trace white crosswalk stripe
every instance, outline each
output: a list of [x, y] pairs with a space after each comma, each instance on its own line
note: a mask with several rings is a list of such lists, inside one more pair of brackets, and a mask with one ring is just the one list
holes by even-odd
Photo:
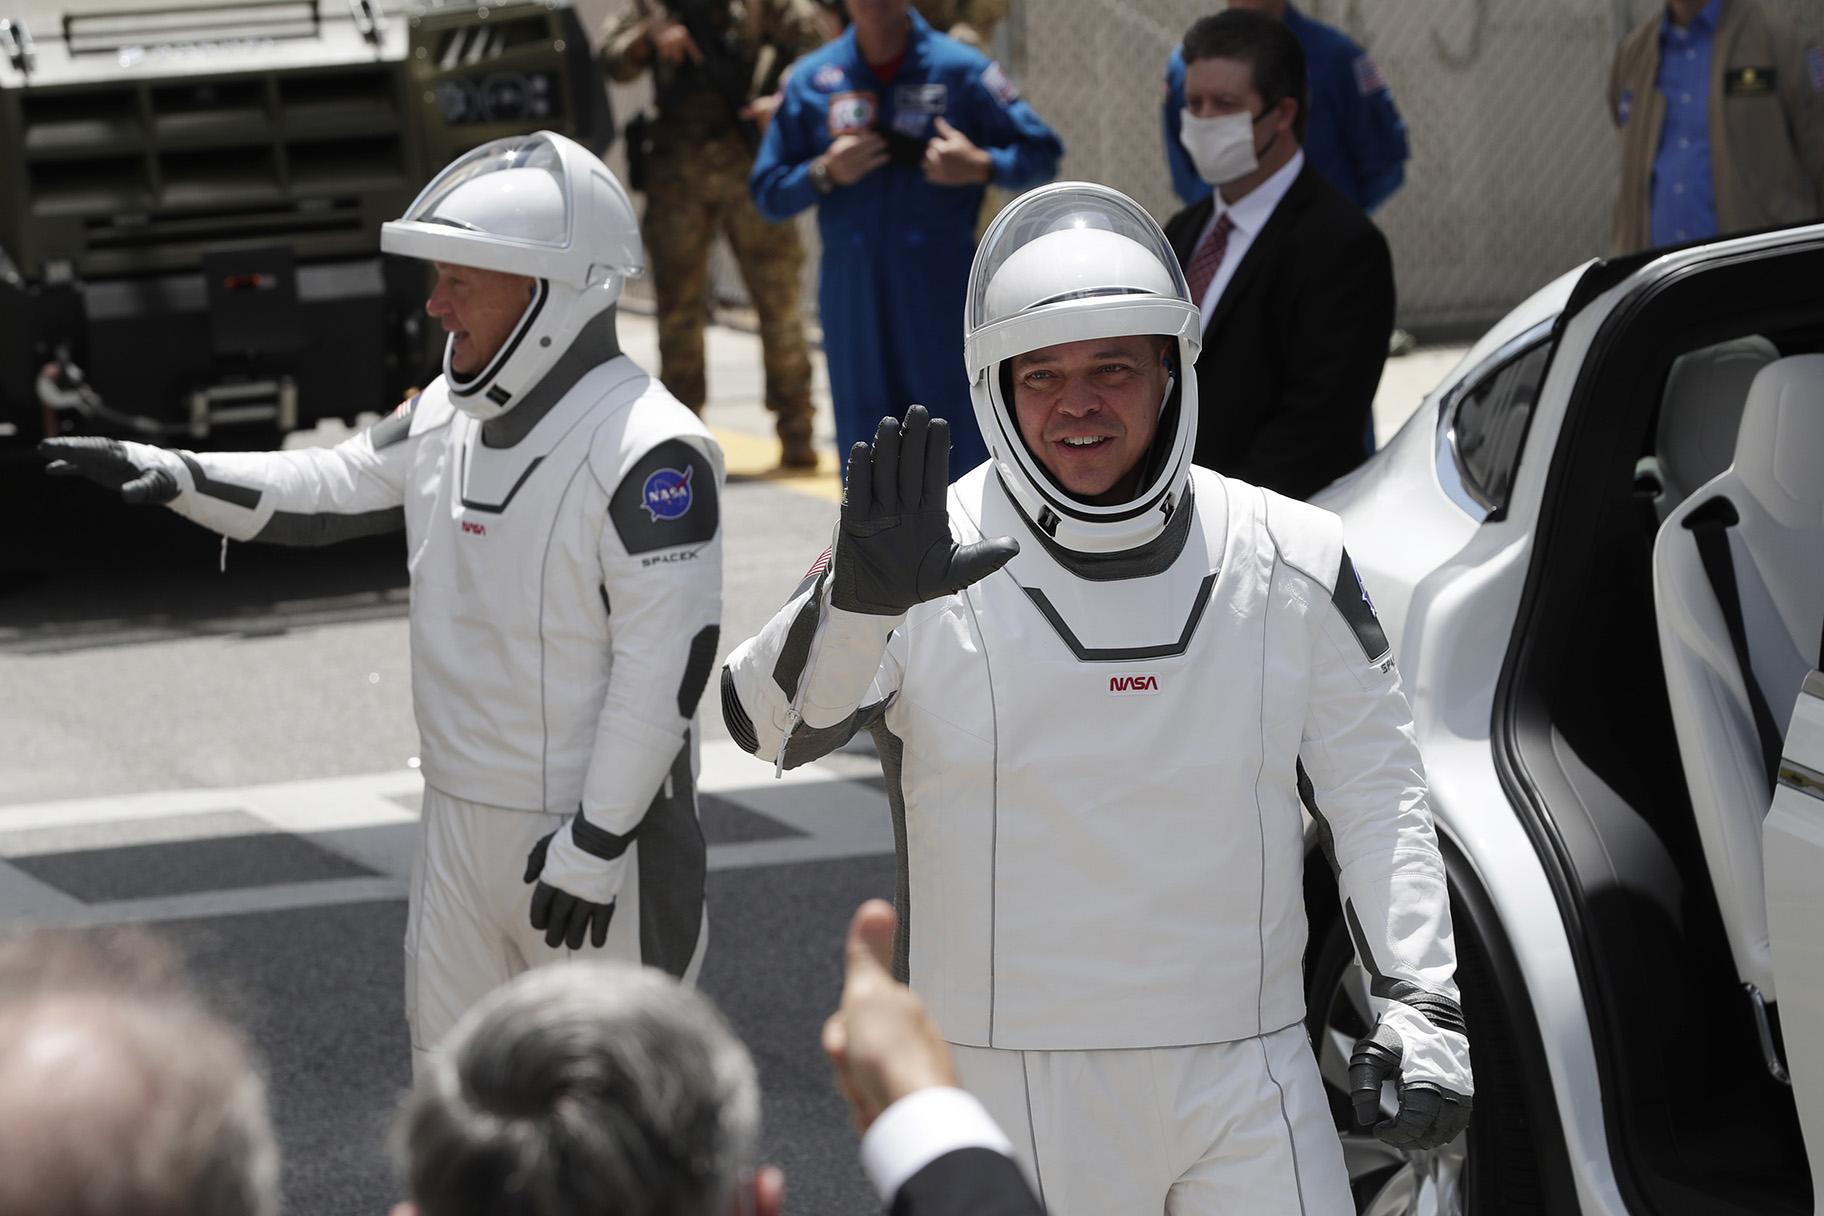
[[[404, 898], [414, 853], [422, 779], [413, 769], [389, 773], [234, 788], [195, 789], [0, 807], [0, 923], [78, 926], [169, 921]], [[770, 769], [725, 739], [704, 744], [698, 788], [776, 824], [770, 837], [709, 845], [709, 868], [719, 870], [889, 854], [894, 844], [885, 796], [865, 779], [879, 777], [879, 764], [869, 755], [835, 755], [774, 779]], [[294, 836], [371, 874], [87, 902], [32, 873], [41, 859], [127, 848], [257, 836]]]

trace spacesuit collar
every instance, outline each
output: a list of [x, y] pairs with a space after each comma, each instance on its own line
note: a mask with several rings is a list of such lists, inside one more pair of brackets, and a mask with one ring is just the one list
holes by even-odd
[[561, 400], [586, 373], [620, 355], [616, 326], [617, 307], [610, 306], [595, 321], [586, 325], [536, 385], [527, 391], [512, 410], [489, 419], [482, 424], [481, 436], [484, 446], [499, 449], [510, 448], [525, 438], [546, 413]]
[[1110, 552], [1082, 552], [1058, 544], [1030, 519], [1002, 481], [997, 470], [992, 476], [997, 490], [1051, 559], [1074, 576], [1093, 582], [1105, 582], [1154, 576], [1170, 569], [1183, 553], [1195, 515], [1192, 485], [1187, 481], [1183, 495], [1163, 530], [1149, 541], [1130, 549]]

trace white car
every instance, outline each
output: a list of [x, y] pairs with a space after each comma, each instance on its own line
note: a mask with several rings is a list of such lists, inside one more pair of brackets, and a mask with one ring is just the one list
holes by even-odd
[[1555, 1213], [1718, 1216], [1816, 1213], [1813, 1178], [1824, 1181], [1824, 673], [1824, 375], [1824, 224], [1585, 264], [1536, 293], [1484, 337], [1377, 456], [1316, 499], [1343, 516], [1350, 551], [1392, 640], [1411, 700], [1451, 879], [1461, 981], [1478, 1087], [1469, 1133], [1441, 1151], [1408, 1157], [1355, 1130], [1347, 1115], [1347, 1055], [1366, 1024], [1366, 993], [1322, 858], [1310, 861], [1309, 1023], [1338, 1117], [1362, 1214]]

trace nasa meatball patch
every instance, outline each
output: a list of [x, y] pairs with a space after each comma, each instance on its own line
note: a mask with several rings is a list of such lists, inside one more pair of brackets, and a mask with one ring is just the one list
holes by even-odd
[[649, 515], [650, 522], [680, 519], [689, 512], [692, 501], [691, 483], [694, 476], [694, 467], [687, 466], [681, 469], [662, 468], [649, 475], [642, 488], [642, 505]]
[[839, 65], [832, 63], [819, 68], [812, 77], [812, 86], [820, 92], [833, 92], [841, 88], [846, 82], [846, 75], [843, 68]]
[[655, 446], [629, 470], [612, 496], [608, 513], [627, 552], [634, 555], [701, 544], [715, 537], [719, 522], [719, 504], [713, 469], [701, 450], [677, 438]]

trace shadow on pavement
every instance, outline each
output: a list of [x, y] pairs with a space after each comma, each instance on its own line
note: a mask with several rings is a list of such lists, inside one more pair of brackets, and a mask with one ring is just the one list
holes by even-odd
[[316, 549], [230, 543], [223, 571], [222, 539], [162, 508], [126, 507], [97, 486], [46, 478], [32, 462], [8, 463], [0, 471], [0, 518], [20, 522], [0, 545], [0, 653], [42, 653], [210, 635], [266, 636], [308, 625], [405, 616], [408, 600], [403, 533]]

